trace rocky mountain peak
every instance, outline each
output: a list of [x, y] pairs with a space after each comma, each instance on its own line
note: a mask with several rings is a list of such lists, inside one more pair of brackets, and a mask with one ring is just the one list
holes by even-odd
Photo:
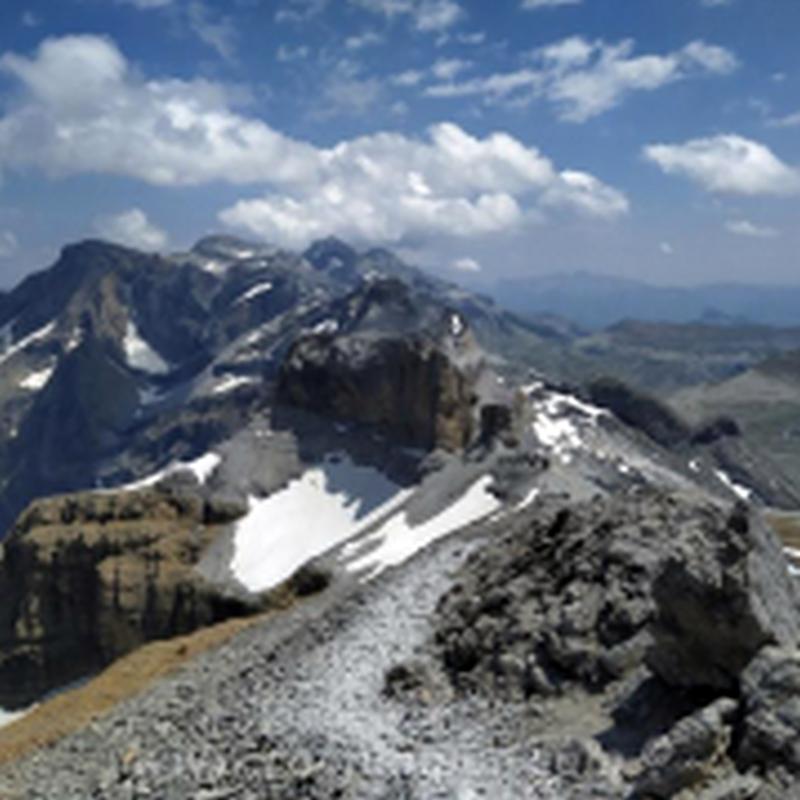
[[331, 236], [312, 243], [304, 253], [305, 259], [320, 271], [348, 271], [352, 269], [358, 258], [358, 251], [335, 236]]

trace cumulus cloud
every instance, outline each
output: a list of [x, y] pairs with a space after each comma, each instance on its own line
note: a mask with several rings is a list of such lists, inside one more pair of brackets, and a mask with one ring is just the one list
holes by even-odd
[[0, 259], [8, 258], [14, 255], [18, 248], [18, 242], [13, 232], [5, 230], [6, 231], [0, 231]]
[[746, 195], [788, 195], [800, 192], [800, 170], [783, 163], [767, 146], [737, 135], [727, 134], [713, 137], [692, 140], [682, 144], [656, 144], [648, 146], [643, 150], [645, 158], [657, 165], [666, 173], [681, 175], [698, 183], [710, 192]]
[[725, 223], [726, 229], [731, 233], [736, 235], [754, 238], [767, 239], [779, 237], [779, 232], [773, 228], [756, 224], [744, 219], [738, 220], [730, 220]]
[[[236, 112], [224, 86], [204, 81], [148, 80], [130, 67], [112, 41], [92, 35], [46, 40], [32, 57], [7, 55], [0, 58], [0, 69], [19, 83], [18, 102], [0, 121], [0, 169], [37, 168], [52, 176], [94, 173], [125, 176], [161, 186], [193, 186], [217, 182], [259, 186], [259, 195], [238, 202], [220, 213], [222, 222], [281, 244], [298, 245], [331, 232], [359, 240], [412, 244], [438, 236], [469, 237], [508, 231], [540, 217], [543, 210], [611, 219], [625, 213], [629, 205], [623, 193], [586, 173], [559, 169], [537, 150], [502, 132], [478, 138], [452, 123], [435, 124], [422, 139], [395, 133], [377, 133], [323, 148], [285, 136], [261, 120]], [[158, 247], [159, 235], [139, 209], [102, 222], [118, 238]], [[340, 79], [332, 102], [347, 102], [346, 87]]]
[[37, 166], [52, 176], [91, 173], [124, 175], [162, 186], [195, 185], [217, 180], [241, 184], [263, 181], [291, 181], [317, 170], [317, 156], [314, 148], [281, 135], [260, 120], [248, 118], [232, 110], [229, 94], [223, 86], [203, 80], [145, 80], [130, 66], [112, 41], [98, 36], [71, 36], [45, 40], [32, 58], [7, 53], [0, 60], [0, 71], [18, 81], [21, 99], [0, 121], [0, 168]]
[[115, 215], [99, 217], [95, 221], [93, 226], [96, 233], [103, 238], [126, 246], [149, 251], [155, 251], [164, 249], [169, 241], [165, 232], [150, 222], [145, 212], [138, 208], [133, 208]]
[[538, 209], [557, 207], [606, 220], [626, 213], [629, 204], [622, 193], [587, 174], [569, 171], [557, 172], [547, 157], [500, 132], [480, 140], [450, 122], [433, 126], [423, 141], [388, 132], [345, 142], [321, 154], [325, 165], [323, 181], [295, 187], [292, 191], [241, 201], [220, 213], [222, 223], [292, 247], [333, 232], [350, 239], [407, 244], [435, 236], [468, 237], [509, 231], [539, 217]]
[[543, 194], [542, 203], [547, 206], [561, 207], [577, 211], [593, 217], [611, 219], [627, 213], [629, 205], [626, 197], [616, 189], [605, 185], [593, 176], [584, 172], [567, 170], [562, 172]]
[[444, 81], [427, 87], [425, 95], [442, 98], [481, 96], [491, 102], [505, 101], [519, 106], [542, 98], [555, 105], [559, 117], [565, 121], [582, 123], [617, 106], [631, 93], [655, 90], [671, 83], [701, 75], [727, 75], [739, 66], [736, 57], [728, 49], [697, 40], [676, 51], [662, 55], [656, 54], [634, 55], [635, 44], [632, 39], [613, 44], [574, 36], [538, 49], [531, 54], [534, 66], [504, 73], [497, 73], [460, 82]]

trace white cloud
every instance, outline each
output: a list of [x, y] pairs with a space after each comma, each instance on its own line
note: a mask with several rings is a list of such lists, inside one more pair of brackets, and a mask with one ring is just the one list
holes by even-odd
[[310, 48], [304, 45], [302, 46], [292, 47], [285, 45], [280, 45], [276, 53], [276, 60], [282, 63], [289, 63], [304, 60], [308, 58], [310, 54]]
[[770, 119], [766, 123], [771, 127], [785, 128], [796, 127], [800, 127], [800, 111], [798, 111], [782, 117]]
[[768, 239], [778, 237], [779, 233], [776, 229], [766, 226], [757, 225], [747, 220], [741, 219], [739, 220], [730, 220], [725, 223], [726, 229], [732, 234], [754, 238]]
[[464, 17], [465, 13], [459, 4], [453, 0], [350, 0], [351, 4], [370, 12], [382, 15], [390, 19], [397, 17], [408, 17], [416, 29], [422, 32], [436, 33], [449, 29]]
[[659, 244], [659, 250], [663, 255], [670, 256], [674, 254], [674, 248], [671, 243], [664, 241]]
[[384, 86], [379, 79], [371, 75], [364, 75], [360, 63], [343, 58], [331, 68], [322, 85], [320, 96], [315, 102], [314, 115], [320, 118], [346, 114], [361, 115], [367, 112], [378, 100], [382, 94]]
[[[698, 41], [691, 42], [680, 50], [664, 55], [653, 54], [633, 56], [634, 42], [629, 39], [614, 45], [596, 42], [591, 45], [591, 53], [587, 54], [583, 46], [586, 42], [577, 38], [568, 50], [570, 57], [566, 58], [563, 52], [549, 71], [546, 92], [548, 99], [557, 105], [561, 119], [574, 122], [583, 122], [619, 105], [631, 92], [651, 91], [696, 74], [729, 74], [738, 66], [735, 57], [726, 49]], [[546, 48], [541, 54], [545, 60], [552, 59], [552, 53]]]
[[150, 251], [162, 250], [167, 246], [168, 238], [165, 232], [150, 222], [146, 214], [140, 208], [134, 208], [112, 216], [106, 216], [96, 219], [93, 226], [96, 233], [100, 236], [116, 243], [139, 249]]
[[351, 50], [358, 50], [373, 46], [380, 44], [384, 41], [383, 36], [374, 31], [365, 31], [364, 33], [348, 37], [345, 41], [345, 48]]
[[0, 60], [0, 71], [17, 80], [22, 98], [0, 121], [0, 169], [12, 167], [36, 167], [53, 176], [92, 173], [124, 175], [162, 186], [195, 185], [217, 180], [238, 184], [293, 181], [317, 169], [317, 154], [312, 147], [281, 135], [263, 122], [234, 112], [226, 88], [204, 80], [146, 80], [131, 68], [112, 41], [98, 36], [70, 36], [45, 40], [32, 58], [7, 53]]
[[558, 177], [544, 193], [542, 199], [543, 205], [570, 209], [591, 217], [611, 219], [629, 212], [629, 204], [627, 198], [619, 191], [603, 184], [596, 177], [584, 172], [567, 170], [560, 173]]
[[222, 223], [288, 246], [301, 246], [312, 239], [332, 233], [351, 239], [406, 244], [434, 237], [472, 237], [512, 230], [539, 216], [538, 207], [559, 207], [607, 220], [626, 212], [628, 205], [624, 195], [587, 174], [567, 171], [558, 174], [546, 157], [502, 132], [479, 140], [450, 122], [432, 127], [427, 140], [416, 140], [397, 134], [384, 133], [345, 142], [321, 154], [325, 165], [323, 178], [290, 191], [242, 201], [220, 213]]
[[21, 23], [24, 27], [33, 28], [39, 27], [42, 23], [41, 17], [31, 10], [25, 10], [21, 17]]
[[482, 44], [486, 41], [487, 37], [486, 33], [483, 31], [478, 31], [471, 33], [461, 33], [456, 36], [457, 41], [462, 44], [473, 46], [476, 46]]
[[322, 13], [327, 6], [329, 0], [287, 0], [287, 2], [275, 12], [275, 21], [279, 23], [291, 23], [302, 24]]
[[462, 8], [453, 0], [424, 0], [418, 5], [415, 15], [415, 25], [421, 31], [442, 31], [455, 25], [464, 15]]
[[[226, 87], [205, 81], [150, 80], [131, 69], [112, 41], [92, 35], [46, 40], [32, 58], [9, 54], [0, 58], [0, 69], [19, 83], [18, 102], [0, 121], [0, 169], [35, 168], [55, 177], [87, 173], [125, 176], [161, 186], [193, 186], [216, 182], [259, 186], [261, 196], [243, 200], [220, 213], [223, 222], [282, 244], [297, 245], [329, 232], [355, 239], [409, 244], [437, 237], [469, 237], [512, 230], [540, 216], [542, 209], [561, 209], [607, 220], [627, 212], [625, 195], [588, 174], [568, 170], [558, 171], [542, 153], [503, 132], [476, 138], [451, 122], [434, 125], [423, 139], [392, 133], [377, 133], [323, 148], [287, 137], [260, 120], [234, 111]], [[327, 103], [354, 104], [370, 101], [356, 65], [341, 61], [325, 90]], [[158, 244], [159, 231], [135, 208], [123, 215], [102, 222], [117, 235], [150, 239], [152, 247]]]
[[455, 58], [451, 59], [439, 59], [432, 65], [431, 71], [437, 80], [448, 81], [454, 79], [457, 75], [466, 70], [472, 65], [472, 62], [465, 60]]
[[482, 268], [479, 262], [473, 258], [467, 257], [463, 257], [454, 260], [450, 263], [450, 267], [456, 271], [472, 273], [480, 272]]
[[407, 70], [393, 76], [391, 79], [391, 83], [397, 86], [409, 87], [418, 85], [424, 79], [425, 73], [417, 70]]
[[727, 49], [700, 41], [691, 42], [681, 49], [664, 55], [634, 55], [634, 42], [630, 39], [611, 45], [600, 40], [591, 42], [576, 35], [532, 52], [533, 67], [506, 73], [499, 73], [461, 82], [446, 81], [427, 87], [426, 96], [445, 98], [449, 97], [480, 96], [491, 102], [501, 101], [521, 105], [543, 98], [554, 104], [561, 120], [580, 123], [614, 108], [633, 92], [652, 91], [677, 81], [704, 74], [723, 75], [731, 73], [739, 66], [735, 56]]
[[180, 4], [171, 0], [116, 0], [118, 4], [130, 5], [142, 11], [172, 9], [174, 18], [180, 20], [201, 41], [214, 50], [223, 58], [233, 62], [236, 54], [237, 33], [232, 17], [217, 14], [204, 0], [188, 0], [184, 3]]
[[224, 59], [231, 61], [235, 58], [236, 52], [237, 32], [231, 17], [214, 15], [206, 5], [198, 0], [194, 0], [185, 6], [188, 24], [191, 29], [200, 40], [213, 49]]
[[525, 10], [536, 10], [544, 8], [551, 8], [564, 6], [577, 5], [581, 4], [584, 0], [522, 0], [522, 8]]
[[10, 231], [0, 231], [0, 259], [4, 259], [9, 258], [15, 254], [18, 248], [18, 242], [16, 236]]
[[682, 175], [693, 180], [711, 192], [750, 195], [786, 195], [800, 192], [800, 171], [784, 163], [764, 145], [737, 135], [729, 134], [693, 140], [682, 144], [655, 144], [644, 148], [645, 158], [656, 164], [666, 173]]

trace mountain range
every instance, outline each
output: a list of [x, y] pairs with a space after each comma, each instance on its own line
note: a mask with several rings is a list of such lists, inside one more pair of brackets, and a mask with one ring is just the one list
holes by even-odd
[[518, 313], [526, 314], [551, 313], [567, 318], [588, 329], [595, 330], [626, 320], [683, 323], [699, 322], [725, 326], [751, 323], [769, 326], [797, 326], [800, 322], [800, 287], [794, 286], [725, 283], [691, 286], [665, 286], [649, 284], [643, 281], [577, 270], [577, 272], [484, 281], [480, 276], [471, 280], [469, 284], [491, 295], [501, 304]]
[[[551, 313], [521, 314], [411, 267], [386, 250], [359, 251], [336, 239], [320, 240], [301, 253], [216, 235], [167, 258], [92, 240], [65, 247], [56, 263], [0, 297], [0, 597], [0, 706], [24, 716], [0, 732], [0, 795], [11, 797], [414, 797], [640, 797], [771, 798], [798, 788], [800, 715], [785, 701], [800, 682], [800, 611], [793, 513], [800, 503], [793, 400], [800, 330], [742, 323], [623, 322], [593, 332]], [[156, 644], [182, 636], [176, 654], [192, 652], [193, 637], [235, 619], [245, 630], [88, 725], [76, 709], [95, 706], [103, 679]]]

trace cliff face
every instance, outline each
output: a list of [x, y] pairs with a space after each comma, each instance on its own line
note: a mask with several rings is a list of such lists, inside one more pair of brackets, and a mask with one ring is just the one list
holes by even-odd
[[427, 448], [440, 447], [454, 452], [469, 444], [474, 432], [473, 407], [475, 401], [470, 380], [439, 348], [424, 339], [364, 334], [333, 338], [322, 335], [303, 338], [294, 345], [284, 363], [279, 380], [279, 398], [282, 402], [303, 408], [328, 417], [375, 425], [400, 443]]
[[224, 598], [194, 572], [194, 564], [220, 527], [241, 515], [244, 509], [236, 505], [219, 503], [160, 487], [131, 493], [70, 495], [36, 502], [22, 515], [0, 551], [0, 698], [0, 707], [22, 708], [48, 691], [88, 675], [146, 641], [185, 633], [247, 610], [242, 602]]

